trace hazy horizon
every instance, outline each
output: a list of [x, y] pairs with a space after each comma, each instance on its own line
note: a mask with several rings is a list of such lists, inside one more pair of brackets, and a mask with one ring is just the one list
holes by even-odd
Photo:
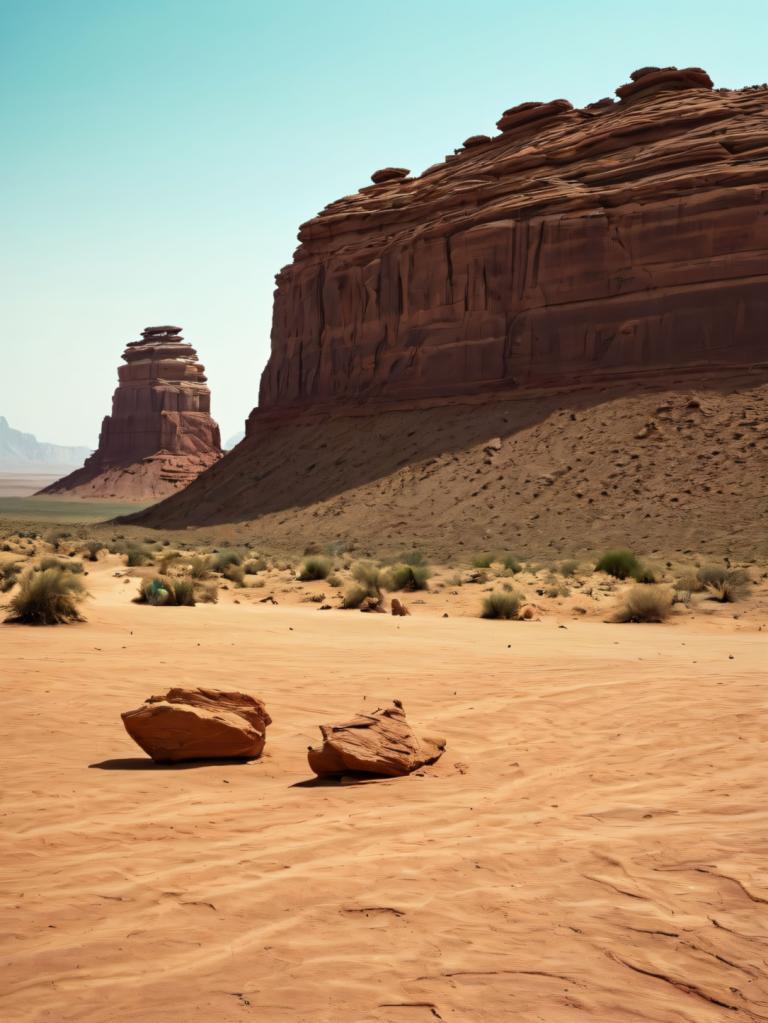
[[492, 132], [502, 110], [519, 102], [565, 97], [578, 106], [612, 93], [636, 67], [649, 64], [705, 67], [717, 86], [738, 87], [766, 80], [764, 4], [650, 3], [629, 12], [607, 3], [525, 5], [489, 0], [469, 6], [449, 0], [364, 6], [341, 0], [334, 3], [167, 0], [104, 4], [90, 0], [26, 4], [0, 0], [0, 129], [7, 149], [2, 168], [2, 270], [0, 414], [14, 427], [52, 444], [95, 446], [102, 417], [109, 411], [122, 350], [147, 324], [178, 323], [205, 365], [223, 440], [238, 431], [257, 400], [259, 376], [268, 355], [274, 275], [292, 258], [298, 227], [330, 202], [369, 183], [371, 171], [392, 163], [420, 172], [477, 132]]

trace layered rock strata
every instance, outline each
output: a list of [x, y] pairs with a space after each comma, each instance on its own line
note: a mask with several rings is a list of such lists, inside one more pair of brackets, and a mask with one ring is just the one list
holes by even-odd
[[768, 89], [716, 90], [702, 69], [642, 68], [616, 90], [618, 100], [604, 99], [577, 110], [565, 99], [516, 105], [502, 114], [497, 137], [474, 135], [444, 161], [411, 178], [405, 168], [386, 168], [373, 174], [373, 184], [335, 202], [301, 228], [294, 261], [277, 276], [270, 358], [261, 383], [260, 408], [275, 410], [363, 400], [376, 396], [398, 400], [571, 382], [673, 367], [749, 364], [766, 359], [764, 327], [768, 305]]
[[210, 394], [204, 370], [193, 347], [183, 340], [179, 326], [146, 327], [140, 340], [128, 344], [123, 355], [124, 364], [118, 368], [119, 384], [113, 395], [112, 413], [104, 418], [97, 450], [86, 461], [83, 467], [46, 488], [42, 493], [134, 499], [148, 499], [162, 497], [181, 489], [222, 456], [219, 429], [210, 414]]

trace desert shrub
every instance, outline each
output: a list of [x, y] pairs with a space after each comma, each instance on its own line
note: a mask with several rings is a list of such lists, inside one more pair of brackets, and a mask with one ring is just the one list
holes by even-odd
[[129, 567], [137, 567], [146, 565], [152, 563], [154, 559], [153, 553], [146, 545], [132, 543], [127, 545], [125, 550], [126, 556], [126, 565]]
[[75, 574], [59, 567], [53, 567], [42, 570], [32, 570], [25, 574], [21, 581], [19, 590], [9, 603], [10, 615], [6, 618], [7, 622], [40, 625], [51, 625], [84, 620], [78, 609], [78, 605], [86, 594], [83, 583]]
[[705, 585], [700, 580], [698, 573], [690, 571], [682, 574], [675, 582], [675, 590], [682, 592], [686, 592], [690, 594], [700, 592], [705, 589]]
[[495, 591], [484, 598], [481, 613], [481, 617], [485, 619], [503, 619], [510, 620], [517, 617], [522, 601], [520, 594], [514, 592], [505, 592]]
[[657, 581], [656, 577], [652, 569], [647, 566], [640, 564], [632, 576], [637, 583], [646, 585], [651, 584], [655, 584]]
[[0, 593], [8, 592], [15, 584], [21, 571], [21, 564], [17, 562], [9, 562], [0, 565]]
[[729, 570], [723, 566], [707, 565], [698, 569], [696, 576], [700, 585], [700, 589], [704, 589], [707, 587], [718, 586], [725, 582], [729, 574]]
[[727, 570], [720, 581], [707, 583], [708, 598], [722, 603], [735, 603], [745, 598], [748, 593], [748, 578], [745, 572], [741, 570]]
[[82, 563], [78, 562], [66, 562], [52, 556], [44, 556], [40, 561], [33, 569], [35, 571], [45, 571], [51, 569], [58, 569], [76, 574], [83, 573], [84, 569]]
[[340, 577], [335, 574], [330, 574], [326, 580], [330, 586], [334, 588], [338, 588], [342, 586], [342, 581]]
[[194, 584], [191, 579], [184, 577], [180, 577], [172, 580], [174, 600], [175, 604], [179, 606], [195, 606], [195, 599]]
[[483, 584], [488, 581], [488, 575], [486, 571], [482, 569], [478, 569], [470, 572], [464, 581], [465, 583]]
[[382, 570], [372, 562], [368, 561], [361, 561], [355, 563], [352, 567], [351, 572], [354, 579], [368, 590], [371, 595], [379, 591], [382, 585]]
[[44, 539], [55, 548], [58, 547], [62, 540], [67, 539], [71, 537], [71, 533], [66, 531], [58, 530], [54, 530], [47, 533]]
[[301, 569], [298, 576], [299, 581], [313, 581], [326, 579], [331, 572], [332, 568], [332, 563], [330, 559], [322, 555], [312, 555], [305, 558]]
[[189, 573], [192, 578], [198, 580], [203, 580], [209, 578], [211, 571], [210, 558], [203, 556], [193, 556], [189, 562]]
[[626, 549], [610, 550], [603, 554], [596, 564], [596, 571], [604, 572], [619, 580], [623, 580], [634, 575], [640, 568], [639, 562], [634, 553]]
[[565, 560], [560, 567], [560, 572], [563, 577], [570, 578], [574, 576], [578, 570], [580, 564], [575, 560]]
[[[360, 608], [364, 600], [369, 598], [374, 600], [377, 598], [371, 594], [366, 586], [359, 584], [354, 584], [345, 591], [341, 607], [344, 609], [355, 609]], [[381, 594], [379, 591], [379, 603], [381, 600]]]
[[238, 551], [231, 549], [225, 549], [215, 553], [212, 559], [211, 565], [212, 571], [223, 573], [226, 568], [231, 565], [241, 565], [243, 560], [242, 554]]
[[255, 575], [262, 571], [265, 571], [268, 567], [267, 561], [262, 557], [257, 557], [246, 562], [243, 567], [246, 574]]
[[614, 622], [629, 623], [652, 623], [665, 621], [670, 615], [674, 598], [673, 591], [667, 587], [656, 585], [634, 585], [625, 595], [613, 618]]
[[472, 567], [480, 569], [486, 569], [490, 568], [494, 560], [494, 553], [486, 552], [474, 556], [472, 560]]
[[447, 585], [452, 586], [463, 586], [463, 580], [461, 576], [457, 575], [453, 575], [446, 580]]
[[222, 571], [222, 576], [229, 581], [233, 582], [236, 586], [241, 587], [245, 586], [244, 579], [244, 570], [242, 566], [234, 563], [230, 563]]
[[[514, 574], [519, 573], [522, 569], [522, 563], [516, 557], [508, 553], [501, 558], [501, 562], [505, 570]], [[484, 568], [488, 566], [480, 566]]]
[[383, 574], [380, 568], [371, 562], [360, 561], [352, 565], [352, 576], [356, 583], [347, 589], [343, 598], [342, 607], [346, 609], [359, 608], [367, 598], [371, 602], [379, 606], [384, 598], [381, 591], [383, 583]]
[[93, 562], [97, 562], [99, 552], [105, 549], [105, 545], [101, 541], [95, 540], [87, 540], [83, 546], [82, 551], [82, 556]]
[[218, 588], [216, 584], [212, 582], [204, 583], [197, 582], [194, 587], [194, 597], [197, 602], [202, 603], [217, 603], [218, 599]]
[[550, 585], [545, 590], [545, 595], [550, 598], [565, 597], [570, 596], [570, 589], [564, 585]]
[[403, 563], [391, 566], [384, 574], [383, 581], [386, 589], [394, 591], [406, 591], [410, 592], [428, 589], [428, 581], [430, 574], [428, 567], [422, 563], [414, 565]]
[[141, 580], [139, 588], [139, 594], [136, 599], [136, 603], [145, 603], [155, 606], [194, 606], [195, 601], [193, 580], [186, 578], [180, 578], [172, 579], [161, 575]]
[[146, 603], [155, 606], [159, 606], [172, 603], [172, 581], [156, 577], [141, 580], [139, 587], [139, 594], [135, 601], [138, 603]]

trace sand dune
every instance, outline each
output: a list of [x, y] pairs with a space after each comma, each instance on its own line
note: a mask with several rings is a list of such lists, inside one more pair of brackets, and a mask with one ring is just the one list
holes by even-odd
[[[5, 771], [2, 847], [7, 900], [2, 913], [2, 1019], [16, 1023], [271, 1021], [326, 1023], [419, 1023], [430, 1020], [483, 1021], [655, 1020], [673, 1023], [768, 1018], [765, 836], [768, 832], [764, 774], [765, 638], [758, 625], [723, 615], [659, 626], [611, 625], [552, 615], [532, 624], [488, 622], [421, 609], [408, 619], [287, 606], [229, 604], [172, 609], [132, 605], [133, 590], [105, 566], [90, 575], [89, 624], [42, 630], [7, 626], [0, 630]], [[261, 762], [171, 768], [154, 767], [124, 733], [118, 713], [173, 684], [241, 688], [264, 699], [274, 720]], [[306, 764], [305, 748], [318, 737], [317, 724], [399, 696], [415, 726], [449, 739], [441, 762], [410, 778], [351, 785], [314, 783]]]

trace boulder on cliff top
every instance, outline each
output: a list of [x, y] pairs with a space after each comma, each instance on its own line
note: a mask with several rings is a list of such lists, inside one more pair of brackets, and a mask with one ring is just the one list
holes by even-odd
[[362, 714], [342, 724], [320, 726], [323, 742], [322, 746], [308, 748], [308, 763], [313, 772], [320, 777], [332, 777], [352, 773], [362, 773], [393, 777], [406, 775], [424, 765], [434, 763], [444, 752], [446, 745], [445, 739], [417, 737], [408, 724], [402, 704], [398, 699], [389, 707], [375, 710], [372, 714]]
[[573, 109], [572, 104], [566, 99], [557, 99], [550, 102], [524, 102], [504, 111], [503, 115], [497, 123], [497, 127], [501, 132], [506, 133], [564, 113]]
[[371, 179], [375, 185], [391, 181], [401, 180], [405, 178], [410, 174], [410, 170], [405, 168], [387, 167], [376, 171], [371, 175]]
[[633, 72], [630, 76], [631, 81], [619, 87], [615, 91], [617, 96], [625, 103], [639, 97], [646, 98], [662, 91], [700, 89], [713, 90], [713, 81], [705, 70], [695, 67], [680, 69], [674, 67], [658, 68], [646, 67]]
[[471, 136], [464, 140], [463, 144], [464, 148], [471, 148], [489, 143], [491, 140], [490, 136], [483, 134], [477, 134]]
[[272, 722], [262, 701], [243, 693], [201, 688], [191, 689], [173, 688], [161, 696], [150, 696], [140, 708], [121, 714], [127, 733], [156, 762], [177, 762], [190, 760], [234, 758], [251, 759], [260, 756], [264, 748], [266, 728]]

